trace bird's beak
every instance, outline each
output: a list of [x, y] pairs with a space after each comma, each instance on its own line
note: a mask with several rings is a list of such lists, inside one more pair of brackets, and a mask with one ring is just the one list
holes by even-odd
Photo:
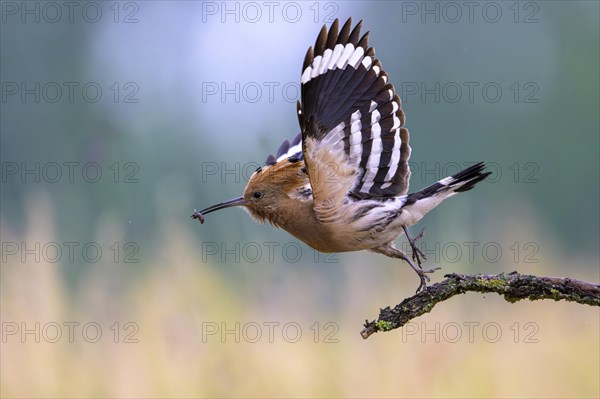
[[236, 206], [245, 206], [246, 202], [243, 197], [239, 197], [209, 207], [204, 209], [199, 212], [195, 210], [193, 215], [191, 217], [199, 220], [202, 224], [204, 221], [204, 215], [218, 210]]

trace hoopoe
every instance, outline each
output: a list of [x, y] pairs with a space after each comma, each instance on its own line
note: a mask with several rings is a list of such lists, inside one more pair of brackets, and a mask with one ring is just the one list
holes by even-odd
[[[478, 163], [414, 193], [408, 194], [410, 171], [408, 161], [411, 154], [408, 130], [404, 127], [405, 117], [400, 100], [375, 54], [373, 47], [368, 46], [368, 32], [360, 37], [362, 21], [351, 30], [352, 22], [350, 17], [338, 33], [339, 22], [336, 18], [329, 30], [323, 25], [315, 44], [306, 53], [301, 76], [301, 99], [296, 106], [301, 132], [290, 142], [284, 141], [275, 156], [269, 155], [264, 166], [257, 169], [250, 178], [242, 196], [193, 213], [193, 218], [204, 222], [204, 215], [228, 207], [243, 206], [257, 222], [267, 222], [285, 230], [318, 251], [329, 253], [366, 250], [406, 261], [420, 277], [418, 291], [424, 289], [431, 273], [440, 268], [422, 270], [421, 258], [426, 258], [415, 242], [423, 235], [412, 238], [407, 229], [447, 198], [457, 193], [467, 191], [490, 174], [484, 171], [484, 163]], [[404, 232], [412, 248], [412, 260], [392, 243]]]

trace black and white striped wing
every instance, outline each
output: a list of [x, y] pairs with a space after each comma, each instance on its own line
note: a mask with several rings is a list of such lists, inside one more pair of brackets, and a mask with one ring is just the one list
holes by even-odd
[[[376, 197], [390, 197], [405, 194], [408, 190], [410, 172], [408, 161], [410, 156], [409, 135], [408, 130], [402, 127], [405, 119], [400, 100], [375, 54], [374, 49], [368, 46], [368, 32], [359, 38], [362, 21], [350, 32], [352, 22], [349, 18], [338, 34], [338, 19], [333, 23], [329, 31], [323, 27], [313, 48], [308, 49], [304, 62], [301, 83], [301, 101], [298, 105], [298, 115], [304, 142], [307, 137], [331, 146], [334, 151], [345, 151], [347, 161], [356, 171], [356, 181], [349, 193], [359, 198]], [[307, 167], [310, 176], [310, 163]]]

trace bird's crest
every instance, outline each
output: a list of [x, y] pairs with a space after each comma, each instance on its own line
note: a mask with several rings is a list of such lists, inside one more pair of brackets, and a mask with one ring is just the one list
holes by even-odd
[[308, 177], [304, 168], [304, 162], [286, 158], [269, 165], [266, 165], [252, 175], [247, 185], [246, 190], [252, 190], [257, 187], [267, 184], [272, 185], [275, 187], [280, 187], [282, 191], [287, 193], [305, 187], [308, 183]]
[[272, 184], [276, 187], [280, 187], [283, 192], [288, 193], [301, 193], [301, 197], [307, 197], [312, 194], [303, 159], [301, 136], [299, 132], [291, 141], [285, 140], [280, 146], [275, 156], [270, 154], [265, 161], [265, 165], [260, 167], [254, 172], [249, 181], [246, 190], [251, 190], [255, 187], [259, 187], [265, 184]]

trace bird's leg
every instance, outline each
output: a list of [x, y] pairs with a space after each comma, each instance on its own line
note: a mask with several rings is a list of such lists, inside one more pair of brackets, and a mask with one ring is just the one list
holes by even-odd
[[435, 272], [437, 270], [442, 269], [439, 267], [428, 269], [423, 269], [415, 265], [407, 255], [402, 251], [396, 248], [390, 244], [385, 244], [368, 250], [378, 253], [394, 258], [401, 259], [405, 261], [410, 265], [420, 278], [420, 284], [416, 292], [417, 293], [425, 289], [427, 282], [431, 280], [427, 274]]
[[407, 227], [403, 226], [404, 231], [407, 239], [412, 249], [412, 259], [417, 262], [418, 265], [421, 269], [421, 262], [422, 264], [421, 258], [426, 261], [426, 257], [422, 250], [417, 246], [416, 241], [423, 237], [424, 233], [424, 228], [415, 238], [411, 237]]

